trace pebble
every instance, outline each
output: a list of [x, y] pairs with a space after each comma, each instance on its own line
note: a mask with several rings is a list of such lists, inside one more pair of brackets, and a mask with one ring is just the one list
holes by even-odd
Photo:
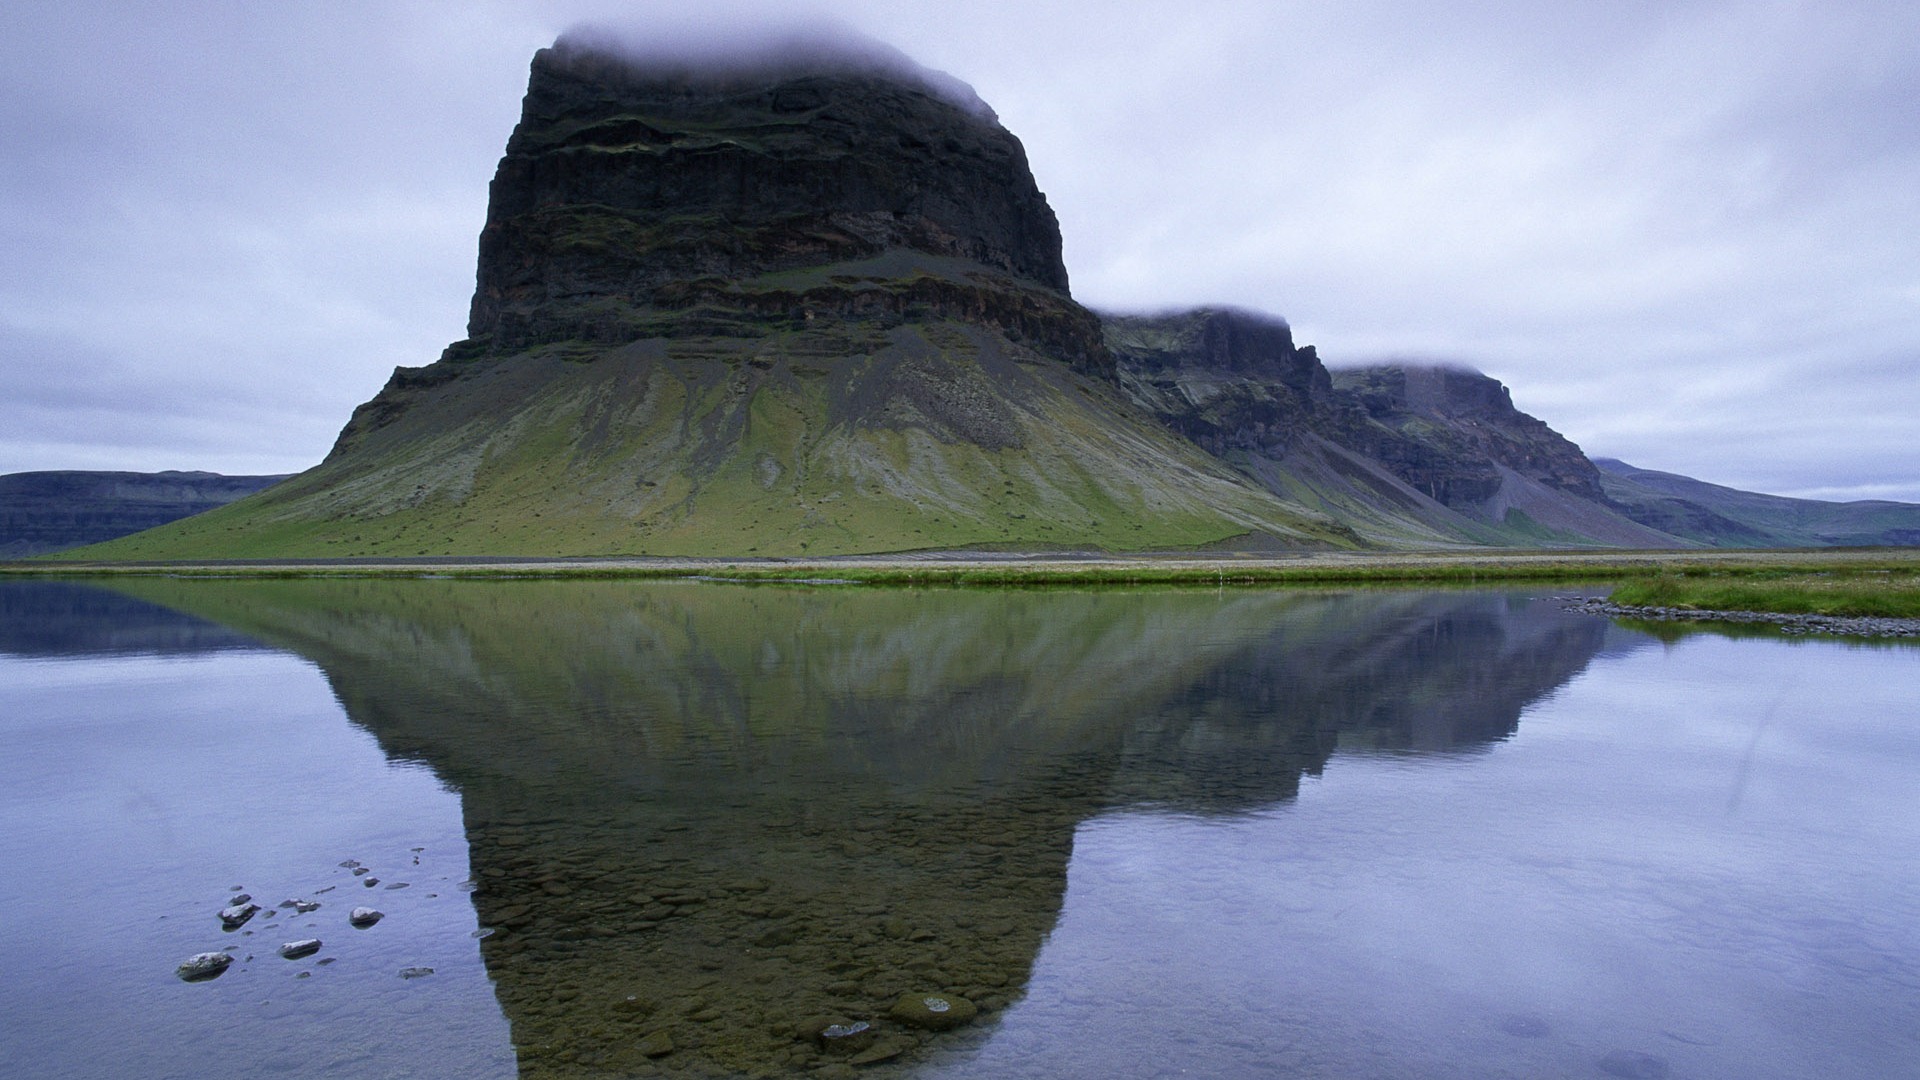
[[291, 960], [300, 958], [314, 954], [322, 947], [322, 940], [313, 938], [309, 938], [286, 943], [279, 947], [278, 953], [281, 957]]
[[384, 913], [374, 909], [365, 907], [356, 907], [349, 914], [349, 924], [356, 928], [363, 929], [374, 925], [384, 918]]
[[237, 929], [245, 924], [260, 910], [259, 906], [251, 903], [245, 903], [230, 906], [221, 910], [218, 915], [224, 929], [231, 931]]
[[184, 981], [202, 981], [212, 979], [223, 973], [233, 961], [233, 956], [223, 952], [208, 952], [195, 955], [177, 967], [176, 974]]

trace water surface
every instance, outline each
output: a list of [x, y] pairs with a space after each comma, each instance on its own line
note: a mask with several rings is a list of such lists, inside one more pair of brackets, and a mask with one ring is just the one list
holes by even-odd
[[[1527, 592], [975, 592], [663, 583], [141, 581], [109, 591], [70, 584], [0, 584], [0, 854], [11, 871], [0, 887], [0, 1061], [35, 1076], [685, 1075], [1502, 1077], [1507, 1076], [1893, 1077], [1916, 1074], [1920, 965], [1918, 651], [1834, 643], [1696, 636], [1665, 644]], [[982, 1014], [956, 1031], [928, 1034], [887, 1017], [900, 995], [964, 997]], [[231, 945], [242, 959], [212, 982], [181, 983], [171, 969], [190, 954]], [[814, 1031], [866, 1021], [876, 1033], [863, 1058], [818, 1046]], [[272, 911], [227, 934], [214, 915], [236, 887]], [[272, 948], [299, 935], [327, 941], [318, 956], [282, 961]], [[367, 931], [345, 925], [361, 902], [389, 913]], [[304, 917], [271, 906], [295, 896], [324, 904]]]

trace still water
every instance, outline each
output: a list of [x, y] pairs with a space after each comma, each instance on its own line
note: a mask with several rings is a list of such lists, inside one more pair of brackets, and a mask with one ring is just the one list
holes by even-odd
[[[676, 583], [240, 582], [0, 583], [0, 1075], [28, 1077], [725, 1077], [1920, 1077], [1920, 648], [1703, 634], [1659, 640], [1527, 591], [935, 591]], [[183, 982], [175, 966], [209, 950], [235, 957], [216, 979]], [[217, 914], [242, 892], [263, 909], [230, 931]], [[323, 947], [291, 961], [277, 947], [307, 937]], [[355, 906], [385, 914], [364, 929], [348, 922]]]

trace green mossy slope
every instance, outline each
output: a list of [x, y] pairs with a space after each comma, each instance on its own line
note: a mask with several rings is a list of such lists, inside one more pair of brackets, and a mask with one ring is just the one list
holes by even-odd
[[1135, 413], [1114, 387], [977, 326], [950, 320], [899, 323], [822, 319], [824, 326], [743, 337], [658, 337], [607, 350], [560, 342], [514, 356], [400, 372], [388, 389], [357, 412], [328, 461], [278, 488], [207, 514], [74, 553], [77, 558], [126, 560], [449, 555], [819, 555], [975, 547], [1061, 547], [1120, 551], [1191, 547], [1257, 534], [1289, 547], [1353, 547], [1354, 535], [1330, 521], [1259, 491], [1219, 462]]

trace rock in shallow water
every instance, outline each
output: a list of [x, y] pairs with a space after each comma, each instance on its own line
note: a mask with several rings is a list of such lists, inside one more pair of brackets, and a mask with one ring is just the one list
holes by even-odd
[[877, 1034], [867, 1021], [856, 1021], [849, 1023], [839, 1023], [831, 1024], [819, 1030], [815, 1037], [822, 1050], [831, 1054], [857, 1054], [871, 1047]]
[[314, 954], [322, 947], [322, 940], [317, 939], [304, 939], [283, 944], [278, 951], [280, 956], [288, 960], [297, 959]]
[[184, 981], [202, 981], [214, 978], [224, 972], [233, 961], [233, 956], [223, 952], [209, 952], [195, 955], [177, 967], [176, 974]]
[[373, 926], [384, 917], [383, 913], [375, 909], [364, 907], [356, 907], [350, 912], [349, 922], [353, 927], [362, 929]]
[[901, 996], [890, 1009], [888, 1015], [898, 1022], [927, 1030], [942, 1031], [968, 1024], [977, 1017], [978, 1009], [972, 1002], [964, 998], [947, 994], [909, 993]]
[[250, 903], [241, 903], [224, 908], [218, 914], [224, 929], [229, 931], [237, 929], [246, 923], [260, 910], [260, 906]]
[[665, 1030], [656, 1030], [641, 1038], [636, 1045], [636, 1050], [644, 1056], [650, 1058], [658, 1058], [674, 1052], [675, 1045], [669, 1032]]

